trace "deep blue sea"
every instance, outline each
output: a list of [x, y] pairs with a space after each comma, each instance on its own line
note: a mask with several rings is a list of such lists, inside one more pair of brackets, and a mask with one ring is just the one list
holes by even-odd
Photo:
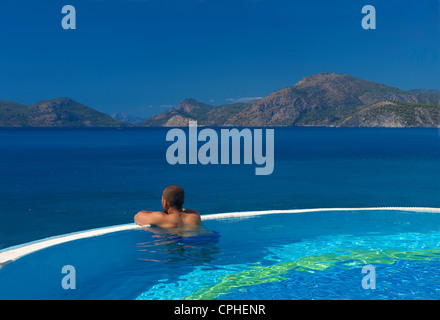
[[51, 236], [93, 228], [133, 222], [133, 215], [141, 210], [161, 210], [161, 193], [168, 184], [182, 185], [186, 193], [185, 207], [199, 210], [202, 214], [254, 210], [349, 207], [415, 206], [440, 207], [440, 138], [438, 129], [284, 128], [275, 128], [275, 171], [269, 176], [255, 176], [255, 165], [169, 165], [166, 159], [166, 151], [171, 143], [166, 141], [167, 128], [7, 128], [0, 130], [0, 249]]

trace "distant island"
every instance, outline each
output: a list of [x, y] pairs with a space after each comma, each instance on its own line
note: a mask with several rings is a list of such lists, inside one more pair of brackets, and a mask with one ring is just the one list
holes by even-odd
[[128, 126], [128, 123], [116, 120], [104, 113], [95, 110], [87, 106], [81, 104], [69, 98], [55, 98], [57, 99], [46, 100], [27, 106], [14, 102], [4, 101], [0, 101], [0, 127], [113, 127]]
[[440, 127], [440, 90], [414, 90], [406, 91], [382, 84], [355, 78], [345, 74], [327, 73], [321, 73], [304, 78], [292, 87], [280, 89], [259, 100], [247, 103], [238, 103], [219, 106], [213, 106], [199, 102], [193, 99], [185, 99], [177, 106], [147, 120], [143, 125], [152, 126], [186, 126], [189, 121], [196, 120], [199, 125], [212, 126], [320, 126], [343, 127]]
[[143, 122], [138, 118], [134, 118], [122, 113], [110, 116], [67, 98], [45, 100], [29, 106], [7, 101], [0, 101], [0, 127], [110, 127], [133, 126], [164, 126], [168, 127], [187, 126], [189, 121], [197, 121], [200, 126], [313, 126], [348, 127], [440, 127], [440, 90], [419, 89], [406, 91], [390, 86], [360, 79], [344, 74], [322, 73], [306, 77], [293, 86], [278, 90], [261, 99], [245, 103], [237, 103], [215, 106], [207, 104], [191, 99], [186, 99], [176, 106]]

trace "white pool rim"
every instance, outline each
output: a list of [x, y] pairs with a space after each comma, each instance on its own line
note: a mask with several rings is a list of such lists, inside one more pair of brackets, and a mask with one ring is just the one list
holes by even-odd
[[[66, 234], [47, 238], [19, 245], [0, 250], [0, 268], [8, 263], [16, 260], [24, 256], [37, 251], [56, 245], [76, 240], [98, 236], [121, 231], [141, 229], [149, 226], [140, 226], [133, 223], [100, 228]], [[254, 216], [274, 214], [302, 213], [315, 212], [350, 211], [402, 211], [413, 212], [440, 213], [440, 208], [422, 207], [370, 207], [368, 208], [326, 208], [304, 209], [280, 210], [251, 211], [243, 212], [222, 213], [202, 215], [202, 221], [236, 218], [245, 218]]]

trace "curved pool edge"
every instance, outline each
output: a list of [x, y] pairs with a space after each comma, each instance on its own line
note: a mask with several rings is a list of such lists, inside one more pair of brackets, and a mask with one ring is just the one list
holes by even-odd
[[253, 216], [275, 214], [299, 213], [318, 212], [348, 211], [398, 211], [417, 212], [436, 213], [440, 213], [440, 208], [426, 207], [366, 207], [364, 208], [322, 208], [302, 209], [280, 210], [249, 211], [243, 212], [222, 213], [202, 215], [202, 220], [211, 220], [233, 218], [249, 217]]
[[0, 268], [11, 262], [12, 262], [26, 255], [52, 246], [76, 240], [98, 236], [115, 232], [141, 228], [143, 227], [133, 224], [124, 224], [115, 226], [92, 229], [55, 236], [38, 240], [7, 248], [0, 250]]
[[[46, 238], [18, 245], [0, 250], [0, 269], [7, 264], [29, 254], [52, 246], [76, 240], [98, 236], [121, 231], [141, 229], [149, 226], [140, 226], [133, 223], [126, 224], [87, 230]], [[303, 209], [279, 210], [248, 211], [242, 212], [221, 213], [202, 215], [202, 221], [216, 220], [232, 218], [245, 218], [254, 216], [276, 214], [300, 213], [317, 212], [350, 211], [399, 211], [433, 213], [440, 213], [440, 208], [424, 207], [369, 207], [365, 208], [325, 208]]]

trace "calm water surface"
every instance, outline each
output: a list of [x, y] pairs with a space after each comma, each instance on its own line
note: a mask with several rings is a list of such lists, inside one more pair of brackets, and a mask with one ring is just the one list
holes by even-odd
[[140, 210], [159, 210], [161, 191], [169, 184], [179, 184], [186, 190], [186, 207], [197, 209], [203, 214], [235, 211], [310, 208], [402, 206], [419, 206], [440, 207], [440, 142], [438, 129], [275, 128], [275, 170], [270, 176], [255, 176], [255, 165], [169, 165], [166, 160], [166, 150], [170, 143], [165, 140], [167, 128], [81, 129], [16, 128], [0, 130], [0, 249], [14, 245], [50, 236], [99, 227], [132, 222], [134, 214]]

